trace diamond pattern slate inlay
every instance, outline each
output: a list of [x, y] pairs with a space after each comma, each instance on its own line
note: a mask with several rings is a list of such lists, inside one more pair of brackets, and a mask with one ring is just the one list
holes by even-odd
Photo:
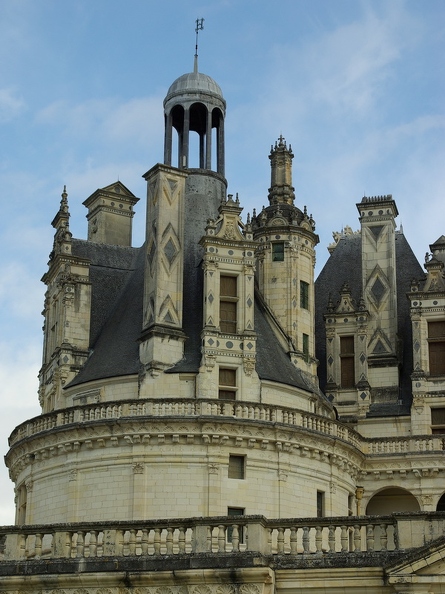
[[177, 251], [176, 247], [170, 237], [164, 248], [164, 253], [170, 265], [171, 265], [178, 252]]
[[385, 293], [385, 287], [378, 277], [374, 283], [371, 289], [371, 291], [373, 295], [379, 304]]

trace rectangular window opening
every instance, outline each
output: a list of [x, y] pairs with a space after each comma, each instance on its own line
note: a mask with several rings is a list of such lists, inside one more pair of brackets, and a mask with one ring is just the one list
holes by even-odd
[[431, 424], [432, 434], [445, 434], [445, 408], [431, 408]]
[[220, 328], [221, 332], [233, 334], [236, 333], [237, 327], [237, 303], [238, 299], [237, 292], [237, 276], [232, 276], [220, 275]]
[[219, 399], [230, 400], [235, 400], [237, 391], [236, 386], [237, 386], [236, 379], [236, 369], [219, 368], [219, 388], [218, 395]]
[[437, 375], [445, 375], [445, 321], [428, 322], [428, 338], [429, 360], [429, 367], [430, 375], [436, 376]]
[[355, 388], [355, 368], [354, 345], [354, 336], [342, 336], [340, 339], [340, 354], [341, 374], [340, 383], [342, 388]]
[[302, 337], [302, 341], [303, 353], [305, 357], [306, 361], [308, 361], [309, 357], [309, 335], [303, 333]]
[[[245, 515], [245, 509], [237, 507], [228, 507], [227, 516], [235, 518], [234, 525], [236, 522], [236, 517], [243, 516]], [[240, 543], [244, 543], [244, 527], [239, 525], [238, 530], [238, 537]], [[233, 542], [233, 527], [228, 525], [227, 532], [227, 542]]]
[[228, 478], [235, 479], [245, 479], [245, 456], [239, 455], [234, 455], [230, 454], [229, 457], [228, 474]]
[[284, 261], [284, 242], [276, 242], [272, 243], [272, 260], [273, 262]]
[[325, 493], [322, 491], [317, 491], [316, 499], [317, 513], [317, 517], [324, 517], [325, 515]]
[[300, 307], [304, 309], [309, 309], [309, 284], [303, 281], [300, 281]]

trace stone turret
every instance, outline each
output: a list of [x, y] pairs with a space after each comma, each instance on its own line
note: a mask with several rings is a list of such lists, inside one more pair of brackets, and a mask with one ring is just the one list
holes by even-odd
[[53, 248], [48, 265], [49, 269], [41, 280], [47, 285], [44, 310], [44, 339], [43, 362], [39, 376], [40, 382], [39, 399], [44, 413], [64, 406], [62, 387], [72, 379], [88, 357], [90, 323], [91, 291], [89, 276], [89, 261], [72, 254], [72, 235], [69, 229], [69, 218], [68, 195], [64, 187], [58, 212], [52, 222], [55, 232]]
[[312, 216], [308, 216], [306, 206], [302, 212], [295, 204], [295, 195], [292, 183], [292, 161], [294, 156], [290, 144], [289, 148], [281, 135], [271, 150], [269, 157], [271, 164], [271, 185], [268, 196], [269, 206], [263, 209], [259, 215], [254, 212], [252, 223], [254, 238], [259, 244], [257, 251], [257, 273], [259, 288], [269, 308], [288, 337], [293, 362], [314, 377], [316, 373], [315, 346], [313, 341], [314, 331], [314, 294], [313, 289], [315, 257], [315, 246], [318, 242], [318, 237], [315, 233], [315, 223]]

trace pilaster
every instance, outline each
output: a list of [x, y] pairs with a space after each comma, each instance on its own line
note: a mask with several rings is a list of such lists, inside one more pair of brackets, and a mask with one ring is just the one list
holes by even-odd
[[156, 376], [182, 358], [185, 336], [182, 328], [183, 320], [183, 277], [184, 255], [184, 190], [187, 173], [172, 167], [158, 164], [144, 176], [148, 183], [147, 198], [146, 262], [144, 275], [143, 320], [140, 348], [140, 358], [146, 372]]
[[362, 292], [366, 308], [370, 313], [368, 328], [369, 333], [368, 348], [369, 382], [381, 394], [385, 394], [384, 399], [398, 401], [399, 371], [399, 350], [397, 332], [398, 317], [397, 308], [396, 264], [395, 245], [395, 218], [399, 213], [391, 195], [374, 197], [364, 197], [357, 207], [360, 214], [362, 246]]

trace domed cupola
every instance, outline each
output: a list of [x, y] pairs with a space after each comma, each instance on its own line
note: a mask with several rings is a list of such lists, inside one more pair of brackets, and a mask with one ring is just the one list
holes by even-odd
[[[168, 90], [164, 103], [165, 127], [164, 161], [165, 165], [175, 165], [172, 161], [173, 129], [177, 132], [178, 159], [177, 167], [181, 169], [189, 169], [192, 163], [197, 163], [197, 168], [215, 171], [224, 176], [224, 121], [226, 105], [220, 86], [209, 76], [198, 72], [197, 56], [195, 56], [194, 71], [183, 75], [174, 81]], [[198, 159], [190, 159], [190, 132], [196, 132], [199, 138]], [[214, 128], [217, 135], [211, 135]]]

